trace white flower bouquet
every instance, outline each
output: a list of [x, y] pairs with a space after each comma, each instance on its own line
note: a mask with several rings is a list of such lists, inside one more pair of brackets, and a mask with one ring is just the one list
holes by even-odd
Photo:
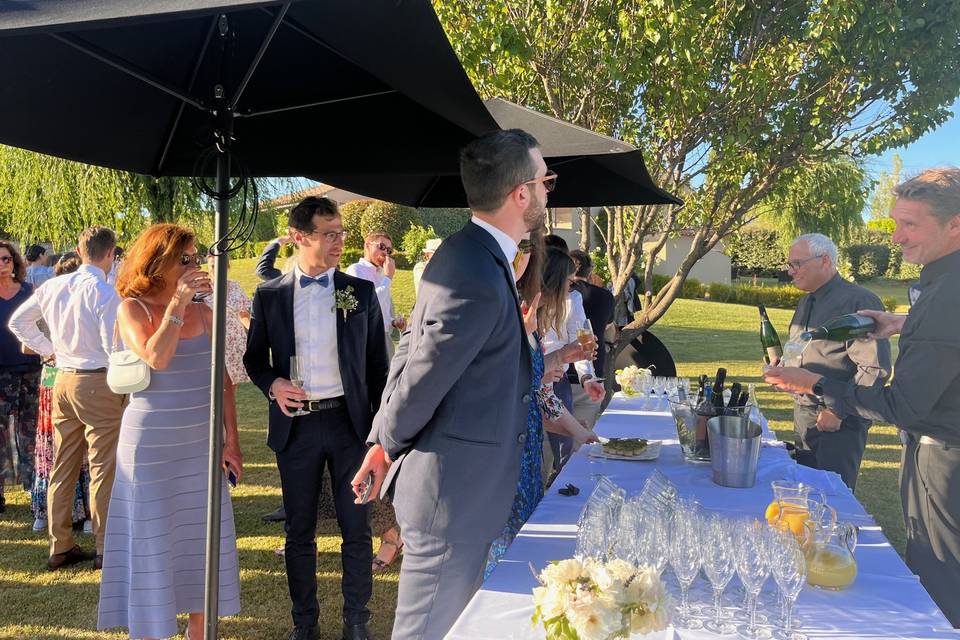
[[532, 620], [534, 625], [542, 623], [548, 640], [609, 640], [629, 637], [634, 634], [646, 634], [666, 628], [671, 623], [674, 604], [654, 568], [645, 566], [638, 568], [626, 561], [618, 559], [605, 562], [588, 558], [583, 560], [569, 559], [551, 563], [537, 576], [542, 586], [534, 588], [535, 613]]
[[629, 397], [635, 396], [645, 392], [644, 386], [645, 382], [651, 374], [650, 369], [640, 368], [634, 365], [615, 371], [615, 378], [617, 383], [621, 388], [623, 394]]

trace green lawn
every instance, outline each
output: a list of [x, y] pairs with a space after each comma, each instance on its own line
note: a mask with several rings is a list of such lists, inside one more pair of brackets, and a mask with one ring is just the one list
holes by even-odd
[[[9, 507], [0, 520], [0, 639], [28, 638], [32, 640], [123, 639], [125, 634], [95, 631], [99, 576], [88, 568], [46, 572], [47, 538], [30, 530], [29, 495], [8, 484], [6, 493]], [[221, 637], [227, 640], [280, 640], [287, 637], [290, 621], [283, 561], [272, 551], [283, 543], [282, 526], [262, 523], [259, 516], [279, 505], [280, 489], [273, 456], [266, 446], [266, 404], [259, 392], [247, 383], [239, 390], [240, 429], [245, 458], [245, 480], [233, 493], [242, 571], [242, 615], [222, 621]], [[673, 352], [683, 376], [713, 373], [721, 362], [731, 378], [742, 382], [758, 382], [761, 364], [756, 310], [751, 307], [679, 299], [654, 331]], [[902, 552], [904, 541], [896, 482], [900, 443], [892, 427], [873, 427], [856, 494], [878, 521], [898, 550]], [[323, 638], [339, 638], [339, 542], [334, 521], [323, 521], [320, 528], [318, 573], [322, 603]], [[372, 628], [379, 638], [388, 638], [395, 604], [398, 574], [396, 567], [375, 578]], [[760, 403], [782, 438], [792, 437], [790, 398], [758, 386]], [[412, 304], [412, 278], [410, 272], [399, 272], [395, 280], [394, 296], [398, 310], [406, 314]], [[256, 285], [252, 260], [235, 260], [230, 277], [239, 280], [249, 292]], [[783, 333], [790, 316], [789, 310], [770, 310], [772, 320]], [[80, 536], [80, 543], [88, 548], [92, 543], [91, 536]]]

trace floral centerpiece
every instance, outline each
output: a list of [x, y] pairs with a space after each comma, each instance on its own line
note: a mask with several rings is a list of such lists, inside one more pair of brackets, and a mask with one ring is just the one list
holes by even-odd
[[635, 396], [644, 392], [643, 383], [646, 377], [650, 375], [650, 369], [641, 368], [634, 365], [615, 371], [615, 378], [618, 385], [620, 385], [623, 394], [629, 397]]
[[638, 568], [626, 561], [617, 559], [605, 563], [589, 558], [584, 560], [570, 559], [552, 563], [537, 576], [542, 586], [533, 589], [535, 608], [533, 624], [542, 623], [548, 640], [610, 640], [618, 638], [628, 638], [633, 634], [646, 634], [666, 628], [671, 623], [674, 604], [654, 568], [645, 566]]

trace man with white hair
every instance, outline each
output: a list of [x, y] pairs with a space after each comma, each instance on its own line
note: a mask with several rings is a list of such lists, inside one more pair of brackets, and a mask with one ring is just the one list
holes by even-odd
[[[837, 271], [837, 247], [831, 239], [821, 234], [813, 233], [799, 236], [791, 246], [786, 267], [796, 287], [809, 293], [800, 300], [790, 326], [790, 339], [797, 339], [802, 332], [818, 327], [834, 317], [867, 309], [884, 310], [881, 301], [874, 293], [841, 277]], [[821, 398], [814, 395], [796, 395], [794, 415], [796, 458], [798, 463], [838, 473], [850, 489], [854, 491], [871, 421], [855, 415], [838, 416], [825, 406]], [[802, 368], [829, 378], [854, 382], [859, 385], [883, 387], [891, 369], [891, 353], [889, 340], [853, 340], [843, 343], [818, 340], [811, 343], [802, 354]]]

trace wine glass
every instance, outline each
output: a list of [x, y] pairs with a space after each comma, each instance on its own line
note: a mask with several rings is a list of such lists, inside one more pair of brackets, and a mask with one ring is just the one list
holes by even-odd
[[764, 538], [766, 525], [754, 519], [740, 524], [736, 532], [741, 542], [735, 548], [735, 556], [737, 572], [748, 595], [748, 622], [737, 630], [741, 635], [752, 640], [769, 637], [769, 632], [758, 627], [757, 610], [757, 600], [769, 573], [769, 566], [767, 548]]
[[661, 511], [656, 510], [648, 510], [643, 512], [641, 519], [641, 526], [637, 533], [635, 542], [637, 563], [654, 568], [659, 578], [668, 563], [668, 553], [667, 555], [669, 533]]
[[[304, 385], [304, 380], [303, 376], [305, 367], [305, 360], [303, 356], [294, 355], [290, 357], [290, 382], [296, 387], [302, 389]], [[293, 412], [292, 416], [304, 416], [309, 415], [309, 412], [303, 410], [302, 407]]]
[[701, 567], [699, 524], [700, 519], [695, 508], [690, 508], [681, 501], [673, 515], [670, 528], [671, 542], [668, 551], [670, 563], [681, 589], [681, 603], [679, 614], [673, 621], [680, 627], [693, 628], [700, 625], [700, 621], [693, 618], [689, 602], [689, 590]]
[[593, 351], [596, 347], [596, 337], [593, 331], [592, 323], [589, 319], [585, 319], [582, 324], [582, 325], [577, 328], [577, 340], [580, 345], [582, 350], [586, 352]]
[[731, 580], [736, 568], [731, 524], [727, 519], [715, 514], [710, 517], [703, 530], [703, 546], [705, 550], [703, 557], [703, 569], [713, 589], [714, 595], [714, 618], [705, 624], [705, 628], [714, 633], [721, 635], [731, 635], [736, 633], [736, 626], [723, 620], [721, 604], [723, 591]]
[[799, 544], [794, 536], [788, 532], [777, 532], [777, 552], [770, 557], [771, 570], [775, 581], [780, 589], [785, 606], [784, 617], [781, 628], [774, 631], [774, 637], [778, 640], [807, 640], [807, 635], [793, 630], [793, 610], [795, 602], [802, 589], [807, 577], [807, 570], [805, 557]]

